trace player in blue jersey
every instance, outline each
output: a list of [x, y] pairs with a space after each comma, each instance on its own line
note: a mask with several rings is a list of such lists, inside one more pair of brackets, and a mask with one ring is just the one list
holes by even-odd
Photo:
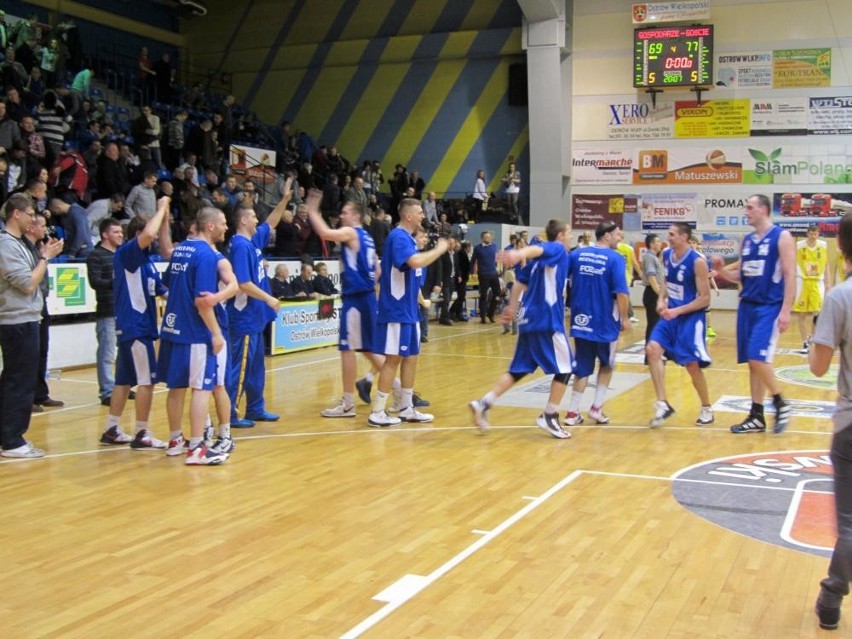
[[[381, 263], [378, 321], [375, 345], [376, 351], [385, 355], [379, 377], [376, 395], [368, 421], [370, 425], [380, 427], [395, 425], [401, 422], [428, 422], [433, 420], [433, 415], [420, 413], [413, 404], [413, 388], [420, 345], [418, 298], [420, 286], [417, 270], [428, 266], [448, 250], [448, 242], [442, 238], [437, 240], [434, 248], [419, 253], [413, 234], [420, 226], [424, 216], [420, 201], [406, 197], [399, 204], [399, 225], [389, 234], [385, 242]], [[400, 371], [399, 417], [387, 415], [386, 405], [398, 367]]]
[[752, 404], [750, 412], [744, 421], [731, 427], [731, 433], [765, 432], [764, 401], [766, 390], [772, 395], [776, 415], [773, 429], [776, 434], [785, 431], [790, 421], [790, 407], [781, 395], [779, 383], [771, 366], [779, 336], [789, 327], [795, 294], [796, 261], [795, 242], [791, 234], [772, 223], [770, 198], [761, 194], [748, 197], [745, 213], [748, 223], [755, 229], [743, 239], [739, 261], [726, 267], [720, 255], [713, 258], [714, 273], [726, 280], [741, 284], [740, 301], [737, 314], [737, 355], [739, 363], [748, 362]]
[[310, 222], [321, 239], [341, 243], [341, 286], [342, 302], [339, 339], [343, 381], [343, 395], [339, 404], [321, 412], [323, 418], [356, 417], [354, 397], [357, 372], [356, 352], [361, 352], [376, 370], [382, 366], [384, 358], [374, 353], [377, 306], [375, 291], [378, 262], [373, 239], [361, 225], [364, 209], [359, 203], [350, 201], [344, 204], [340, 213], [341, 228], [331, 230], [320, 214], [321, 191], [311, 189], [306, 200]]
[[710, 302], [710, 291], [707, 262], [702, 255], [690, 247], [691, 230], [688, 224], [679, 222], [671, 225], [668, 232], [668, 248], [663, 252], [662, 261], [666, 277], [666, 287], [662, 289], [657, 304], [657, 311], [660, 317], [651, 334], [645, 351], [657, 398], [654, 415], [650, 423], [651, 428], [658, 427], [676, 412], [666, 400], [665, 377], [663, 355], [686, 368], [701, 402], [701, 411], [695, 423], [708, 426], [714, 419], [703, 369], [711, 364], [711, 360], [706, 348], [706, 310]]
[[169, 294], [162, 326], [159, 373], [168, 386], [167, 410], [171, 433], [167, 456], [184, 454], [185, 442], [181, 429], [181, 425], [186, 389], [192, 388], [190, 407], [191, 438], [186, 458], [186, 465], [217, 465], [227, 460], [228, 454], [213, 450], [202, 440], [211, 392], [216, 383], [217, 363], [216, 355], [225, 348], [225, 339], [211, 304], [202, 302], [201, 296], [205, 294], [212, 296], [218, 293], [218, 256], [212, 245], [223, 240], [227, 226], [225, 215], [221, 210], [210, 207], [200, 210], [196, 220], [196, 236], [188, 239], [175, 248], [168, 269]]
[[568, 250], [571, 240], [571, 233], [564, 221], [550, 220], [545, 228], [547, 241], [516, 250], [499, 253], [498, 258], [503, 265], [509, 267], [523, 261], [529, 262], [518, 272], [509, 303], [503, 311], [503, 321], [510, 321], [515, 315], [522, 295], [521, 309], [517, 319], [519, 335], [513, 359], [507, 372], [502, 374], [494, 388], [480, 399], [469, 403], [475, 425], [483, 431], [489, 428], [487, 413], [499, 397], [526, 375], [540, 368], [547, 374], [553, 374], [549, 397], [543, 413], [537, 418], [536, 425], [556, 438], [565, 439], [572, 436], [559, 425], [558, 410], [574, 367], [574, 360], [564, 328], [565, 305], [564, 300], [568, 268]]
[[[229, 326], [229, 337], [230, 364], [226, 384], [231, 401], [231, 426], [235, 428], [253, 427], [255, 421], [277, 421], [280, 416], [266, 411], [263, 392], [265, 385], [265, 360], [263, 332], [268, 323], [274, 320], [280, 307], [280, 302], [270, 294], [269, 279], [263, 264], [263, 251], [269, 242], [272, 228], [277, 226], [292, 195], [290, 188], [292, 180], [289, 176], [283, 187], [285, 195], [263, 224], [259, 223], [250, 201], [244, 201], [237, 206], [233, 220], [236, 232], [230, 243], [229, 257], [241, 291], [227, 303]], [[244, 393], [246, 398], [246, 411], [244, 419], [237, 419], [237, 407]]]
[[584, 422], [579, 410], [582, 396], [597, 361], [599, 364], [594, 401], [589, 411], [589, 418], [599, 424], [609, 423], [609, 418], [601, 411], [607, 388], [613, 372], [619, 334], [629, 326], [628, 313], [629, 293], [622, 256], [614, 250], [621, 238], [617, 224], [610, 222], [601, 222], [595, 230], [596, 244], [570, 252], [568, 277], [571, 283], [571, 325], [570, 334], [574, 339], [576, 363], [573, 390], [564, 424], [571, 426]]
[[[148, 426], [154, 386], [158, 380], [154, 343], [159, 337], [156, 298], [167, 292], [150, 255], [150, 246], [159, 235], [161, 253], [170, 257], [172, 248], [167, 219], [170, 199], [165, 197], [159, 200], [156, 213], [149, 219], [139, 216], [132, 218], [127, 229], [128, 240], [117, 249], [114, 259], [114, 308], [118, 349], [116, 361], [115, 387], [111, 397], [109, 413], [100, 441], [103, 445], [120, 445], [129, 443], [134, 450], [163, 450], [167, 444], [151, 435]], [[120, 420], [132, 386], [137, 386], [135, 408], [136, 417], [135, 434], [132, 438], [121, 429]]]

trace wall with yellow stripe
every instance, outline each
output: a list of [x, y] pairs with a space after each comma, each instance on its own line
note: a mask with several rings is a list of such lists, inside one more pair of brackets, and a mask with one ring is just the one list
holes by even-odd
[[515, 0], [246, 0], [242, 3], [209, 0], [209, 19], [188, 22], [184, 31], [196, 66], [231, 73], [236, 98], [270, 124], [290, 120], [295, 128], [308, 132], [319, 144], [335, 144], [350, 161], [379, 160], [388, 176], [397, 162], [421, 173], [430, 190], [457, 195], [472, 191], [476, 170], [485, 169], [491, 190], [496, 190], [509, 158], [514, 158], [523, 174], [528, 175], [528, 109], [508, 104], [509, 64], [524, 61], [520, 34], [521, 12]]

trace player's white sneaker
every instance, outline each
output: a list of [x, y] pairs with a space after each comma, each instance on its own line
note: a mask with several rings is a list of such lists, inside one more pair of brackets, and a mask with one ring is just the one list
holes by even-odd
[[403, 422], [424, 423], [433, 421], [434, 415], [426, 413], [422, 413], [415, 409], [413, 405], [399, 411], [398, 416]]
[[354, 404], [347, 407], [342, 400], [337, 406], [323, 410], [321, 413], [322, 416], [328, 418], [356, 417], [356, 412]]
[[399, 418], [388, 415], [386, 411], [372, 412], [368, 418], [368, 424], [377, 427], [386, 427], [400, 424], [402, 420]]
[[558, 414], [554, 413], [553, 414], [541, 413], [536, 421], [536, 425], [547, 432], [555, 438], [562, 439], [566, 439], [571, 437], [571, 434], [563, 430], [559, 424]]
[[610, 422], [610, 420], [602, 411], [602, 407], [598, 406], [592, 406], [588, 413], [589, 418], [593, 420], [599, 424], [606, 424]]
[[482, 400], [474, 400], [469, 403], [469, 407], [472, 413], [474, 424], [482, 431], [489, 430], [490, 426], [487, 416], [488, 408]]
[[702, 406], [699, 416], [696, 420], [696, 424], [701, 425], [708, 425], [714, 423], [714, 414], [712, 409], [708, 406]]

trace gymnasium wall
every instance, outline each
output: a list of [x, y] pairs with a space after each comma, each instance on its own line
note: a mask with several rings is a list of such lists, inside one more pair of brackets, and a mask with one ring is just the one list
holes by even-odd
[[[829, 193], [840, 211], [852, 209], [852, 18], [847, 0], [804, 0], [793, 2], [744, 2], [711, 2], [710, 17], [700, 22], [715, 25], [714, 81], [726, 82], [702, 93], [700, 105], [690, 90], [670, 88], [657, 95], [655, 108], [650, 95], [632, 87], [632, 25], [629, 1], [619, 13], [575, 16], [574, 32], [571, 193], [576, 217], [578, 196], [601, 195], [603, 201], [589, 206], [601, 210], [609, 196], [614, 211], [621, 207], [638, 213], [624, 216], [624, 224], [636, 239], [650, 229], [664, 230], [672, 220], [684, 219], [728, 251], [737, 244], [737, 235], [747, 231], [741, 208], [746, 197], [758, 191], [773, 197], [777, 221], [800, 234], [810, 221], [820, 222], [824, 235], [831, 236], [839, 216], [780, 216], [782, 194], [799, 194], [808, 203], [810, 194]], [[789, 82], [772, 67], [795, 49], [824, 49], [820, 62], [823, 73], [788, 81], [801, 86], [780, 86]], [[665, 179], [641, 179], [642, 165], [655, 153], [669, 164]], [[599, 170], [589, 165], [598, 160], [628, 163], [624, 169]], [[696, 170], [674, 174], [678, 165]]]
[[235, 97], [268, 123], [292, 122], [294, 128], [306, 131], [320, 144], [335, 144], [350, 161], [379, 160], [388, 178], [397, 162], [421, 173], [429, 190], [462, 194], [472, 191], [476, 170], [485, 169], [492, 190], [497, 190], [510, 155], [525, 174], [528, 166], [527, 107], [508, 106], [509, 64], [524, 61], [520, 34], [521, 12], [515, 0], [247, 0], [244, 4], [210, 0], [208, 19], [185, 22], [184, 28], [194, 64], [232, 74]]

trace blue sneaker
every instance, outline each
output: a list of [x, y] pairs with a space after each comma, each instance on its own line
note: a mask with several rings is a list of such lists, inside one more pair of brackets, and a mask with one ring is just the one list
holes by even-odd
[[277, 421], [281, 418], [279, 415], [265, 411], [255, 414], [246, 414], [245, 419], [257, 422], [258, 421], [272, 422]]
[[371, 404], [371, 396], [372, 382], [367, 380], [365, 377], [357, 380], [355, 384], [358, 395], [362, 402], [366, 404]]
[[430, 406], [430, 402], [422, 398], [416, 394], [413, 394], [412, 402], [415, 408], [426, 407]]
[[255, 422], [245, 418], [241, 419], [240, 418], [236, 418], [231, 420], [231, 428], [251, 428], [255, 426]]

